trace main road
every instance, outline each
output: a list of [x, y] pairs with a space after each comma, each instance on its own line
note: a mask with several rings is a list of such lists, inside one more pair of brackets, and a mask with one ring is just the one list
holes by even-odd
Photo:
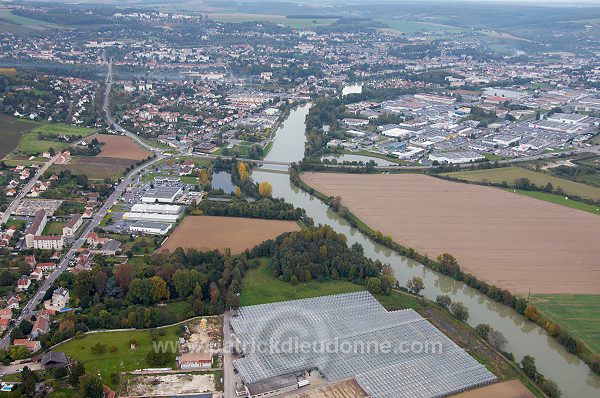
[[6, 223], [10, 217], [11, 213], [15, 211], [18, 206], [20, 202], [31, 190], [39, 179], [45, 172], [57, 159], [60, 155], [60, 152], [57, 154], [39, 168], [34, 177], [30, 179], [28, 183], [22, 188], [7, 208], [0, 218], [0, 225]]

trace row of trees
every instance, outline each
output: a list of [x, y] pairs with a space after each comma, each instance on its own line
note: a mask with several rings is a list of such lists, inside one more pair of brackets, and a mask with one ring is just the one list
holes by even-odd
[[312, 224], [312, 220], [307, 217], [305, 211], [290, 204], [285, 202], [282, 198], [275, 199], [269, 198], [264, 198], [251, 202], [246, 201], [241, 199], [233, 198], [230, 202], [220, 201], [205, 200], [190, 208], [192, 214], [200, 214], [218, 216], [245, 217], [252, 218], [301, 221]]

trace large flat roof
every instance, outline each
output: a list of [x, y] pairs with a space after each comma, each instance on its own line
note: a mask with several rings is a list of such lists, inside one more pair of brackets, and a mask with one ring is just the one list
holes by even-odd
[[[421, 316], [413, 310], [388, 311], [367, 291], [239, 308], [237, 315], [230, 321], [244, 357], [233, 362], [244, 382], [255, 383], [272, 378], [308, 369], [318, 369], [329, 382], [336, 382], [354, 377], [360, 385], [372, 398], [427, 397], [444, 396], [496, 381], [496, 377]], [[298, 347], [312, 347], [307, 350]]]

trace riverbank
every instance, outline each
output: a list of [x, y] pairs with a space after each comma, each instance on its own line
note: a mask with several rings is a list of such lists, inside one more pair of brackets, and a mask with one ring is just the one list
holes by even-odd
[[481, 293], [486, 295], [495, 301], [512, 308], [522, 315], [526, 315], [528, 319], [536, 323], [548, 331], [551, 336], [555, 338], [572, 353], [576, 354], [588, 364], [593, 371], [598, 372], [598, 359], [590, 349], [580, 341], [576, 343], [572, 336], [558, 327], [548, 319], [538, 313], [533, 305], [520, 296], [514, 295], [507, 290], [501, 290], [480, 280], [474, 276], [459, 270], [455, 272], [448, 272], [437, 262], [411, 248], [402, 245], [394, 241], [391, 237], [374, 230], [345, 206], [341, 206], [335, 199], [315, 189], [302, 180], [297, 170], [293, 170], [289, 180], [298, 187], [320, 199], [329, 206], [354, 227], [374, 241], [397, 252], [402, 255], [415, 260], [429, 268], [441, 273], [447, 275], [476, 289]]

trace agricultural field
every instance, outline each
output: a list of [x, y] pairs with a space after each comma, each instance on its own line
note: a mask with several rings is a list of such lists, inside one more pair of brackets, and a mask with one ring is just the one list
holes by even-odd
[[[88, 371], [98, 372], [104, 381], [109, 381], [112, 373], [116, 371], [131, 371], [150, 367], [145, 360], [147, 353], [153, 349], [152, 339], [149, 330], [136, 330], [132, 331], [104, 332], [88, 334], [81, 338], [76, 338], [57, 346], [55, 350], [63, 352], [71, 358], [83, 362]], [[159, 337], [159, 341], [177, 341], [178, 337], [176, 334], [177, 326], [164, 328], [165, 334]], [[97, 344], [106, 345], [106, 353], [95, 353], [90, 349]], [[129, 344], [133, 338], [137, 342], [137, 348], [132, 350]], [[170, 366], [174, 367], [175, 354]]]
[[0, 10], [0, 32], [23, 33], [45, 30], [55, 28], [60, 28], [60, 26], [49, 22], [15, 15], [9, 10]]
[[138, 161], [147, 158], [150, 154], [150, 153], [130, 138], [126, 136], [114, 135], [103, 135], [105, 134], [96, 136], [99, 142], [104, 143], [101, 147], [101, 152], [95, 158], [115, 158], [133, 160]]
[[285, 16], [268, 14], [227, 13], [209, 13], [208, 17], [214, 21], [228, 23], [267, 22], [284, 25], [292, 28], [301, 29], [320, 26], [327, 26], [332, 24], [337, 19], [331, 19], [319, 18], [315, 19], [309, 18], [286, 18]]
[[411, 34], [430, 31], [441, 31], [451, 33], [459, 33], [465, 31], [464, 29], [456, 26], [441, 24], [424, 22], [392, 19], [379, 19], [378, 21], [388, 26], [392, 30], [402, 33]]
[[73, 156], [69, 164], [65, 165], [53, 165], [51, 170], [56, 171], [69, 170], [74, 174], [85, 174], [91, 179], [102, 180], [108, 178], [115, 179], [121, 176], [126, 168], [140, 160], [147, 158], [150, 153], [126, 136], [108, 135], [96, 135], [97, 141], [105, 143], [101, 147], [101, 152], [95, 156]]
[[308, 185], [329, 196], [340, 196], [343, 204], [372, 229], [387, 235], [400, 244], [432, 258], [446, 252], [455, 256], [464, 271], [472, 273], [482, 280], [517, 293], [549, 294], [562, 293], [600, 294], [600, 268], [596, 266], [600, 257], [600, 247], [595, 243], [600, 233], [600, 219], [583, 212], [504, 191], [496, 188], [451, 182], [420, 174], [360, 175], [325, 173], [306, 173], [301, 177]]
[[451, 396], [451, 398], [485, 398], [489, 397], [500, 398], [533, 398], [536, 396], [530, 391], [518, 380], [512, 380], [482, 387], [461, 393]]
[[571, 295], [535, 295], [531, 297], [537, 309], [549, 318], [567, 330], [573, 335], [588, 345], [590, 349], [596, 353], [600, 353], [600, 313], [598, 310], [600, 307], [600, 295], [587, 295], [573, 294]]
[[15, 149], [16, 149], [24, 132], [34, 127], [37, 123], [12, 117], [4, 114], [0, 114], [0, 159], [3, 158]]
[[73, 156], [69, 164], [61, 165], [52, 165], [50, 170], [55, 171], [69, 170], [75, 175], [83, 174], [87, 175], [90, 179], [102, 180], [106, 178], [116, 179], [121, 176], [124, 170], [133, 163], [130, 159], [110, 158], [100, 158], [96, 156]]
[[307, 298], [360, 291], [364, 290], [364, 287], [347, 281], [331, 280], [322, 282], [313, 280], [309, 282], [304, 282], [294, 286], [288, 283], [273, 277], [271, 272], [269, 259], [262, 259], [259, 267], [248, 271], [244, 276], [243, 290], [240, 296], [240, 305], [245, 306], [300, 299]]
[[36, 123], [33, 127], [23, 134], [14, 153], [16, 159], [18, 155], [24, 155], [26, 156], [39, 154], [49, 150], [49, 148], [53, 148], [57, 151], [62, 150], [72, 145], [75, 142], [70, 142], [55, 140], [44, 140], [39, 138], [39, 134], [52, 135], [64, 135], [77, 138], [77, 139], [85, 137], [93, 133], [93, 129], [84, 128], [60, 123]]
[[174, 250], [178, 247], [208, 250], [224, 250], [229, 248], [233, 254], [238, 254], [266, 240], [274, 238], [286, 232], [299, 230], [300, 228], [295, 221], [285, 221], [256, 219], [232, 217], [200, 216], [188, 216], [179, 225], [165, 243], [161, 246], [161, 250]]
[[542, 172], [538, 172], [518, 167], [507, 167], [495, 169], [468, 171], [461, 171], [448, 173], [444, 173], [443, 175], [471, 182], [484, 182], [501, 183], [505, 180], [509, 186], [513, 185], [515, 180], [521, 178], [527, 178], [533, 183], [538, 186], [544, 186], [550, 182], [556, 190], [559, 186], [568, 195], [576, 195], [585, 198], [600, 200], [600, 188], [591, 186], [550, 175]]

